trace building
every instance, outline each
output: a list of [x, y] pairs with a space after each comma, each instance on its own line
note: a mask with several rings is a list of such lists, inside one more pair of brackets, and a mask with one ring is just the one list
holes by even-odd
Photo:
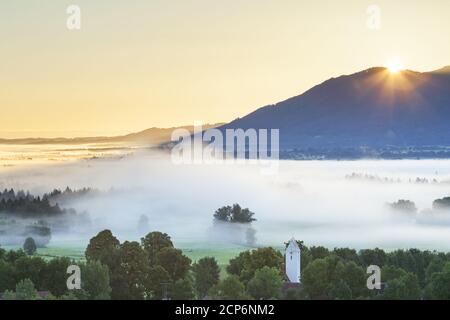
[[293, 237], [289, 242], [286, 248], [285, 255], [285, 269], [286, 275], [290, 283], [294, 283], [299, 284], [301, 281], [301, 250], [296, 240]]

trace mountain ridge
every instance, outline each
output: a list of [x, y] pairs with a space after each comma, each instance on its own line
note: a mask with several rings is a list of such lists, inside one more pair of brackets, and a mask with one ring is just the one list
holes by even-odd
[[377, 149], [392, 146], [402, 147], [413, 146], [450, 146], [450, 129], [445, 120], [450, 118], [450, 74], [447, 67], [430, 72], [421, 72], [406, 70], [394, 73], [383, 67], [374, 67], [351, 74], [331, 78], [298, 95], [275, 104], [264, 106], [247, 115], [220, 127], [220, 129], [280, 129], [280, 150], [294, 149], [367, 148]]
[[[27, 144], [31, 145], [44, 144], [78, 144], [101, 143], [117, 143], [124, 142], [147, 143], [157, 145], [169, 141], [173, 131], [177, 129], [185, 129], [192, 133], [195, 127], [191, 126], [180, 126], [178, 127], [163, 128], [153, 127], [140, 131], [123, 135], [115, 136], [104, 136], [84, 137], [64, 138], [66, 137], [48, 138], [16, 138], [10, 139], [0, 138], [0, 144]], [[215, 124], [206, 124], [202, 127], [207, 129], [217, 127], [224, 123], [217, 123]]]

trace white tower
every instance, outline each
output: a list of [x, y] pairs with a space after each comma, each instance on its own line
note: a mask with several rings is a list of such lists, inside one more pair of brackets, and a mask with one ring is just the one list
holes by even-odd
[[286, 274], [288, 278], [291, 283], [300, 283], [301, 275], [301, 251], [299, 246], [293, 237], [289, 242], [285, 252], [285, 262]]

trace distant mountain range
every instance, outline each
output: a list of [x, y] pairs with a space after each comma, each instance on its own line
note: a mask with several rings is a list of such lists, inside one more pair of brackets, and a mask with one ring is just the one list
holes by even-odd
[[371, 68], [354, 74], [332, 78], [300, 95], [276, 104], [263, 107], [245, 116], [220, 127], [222, 129], [233, 128], [280, 129], [280, 150], [285, 153], [302, 156], [328, 154], [333, 158], [335, 154], [350, 152], [350, 156], [376, 156], [390, 149], [404, 154], [406, 149], [419, 156], [423, 152], [427, 153], [426, 157], [450, 157], [450, 66], [438, 70], [422, 73], [409, 70], [393, 73], [382, 67]]
[[[276, 104], [263, 107], [243, 117], [226, 124], [203, 125], [203, 129], [217, 127], [221, 130], [230, 129], [279, 129], [281, 156], [285, 158], [353, 158], [370, 157], [393, 158], [450, 158], [450, 66], [435, 71], [423, 73], [409, 70], [393, 73], [382, 67], [376, 67], [352, 74], [330, 79], [310, 89], [302, 94]], [[57, 138], [0, 139], [0, 144], [71, 144], [94, 143], [142, 143], [150, 145], [163, 145], [170, 141], [171, 133], [178, 128], [183, 128], [193, 132], [193, 126], [169, 128], [152, 128], [139, 132], [121, 136], [108, 137]]]
[[[158, 145], [170, 141], [172, 132], [177, 129], [185, 129], [192, 133], [194, 130], [194, 126], [179, 126], [181, 127], [163, 128], [158, 128], [154, 127], [138, 132], [120, 136], [106, 137], [108, 136], [90, 137], [62, 138], [32, 138], [10, 139], [0, 139], [0, 144], [70, 144], [81, 144], [104, 143], [137, 143], [149, 145]], [[223, 125], [223, 123], [218, 123], [216, 124], [208, 124], [201, 126], [205, 129], [217, 127]]]

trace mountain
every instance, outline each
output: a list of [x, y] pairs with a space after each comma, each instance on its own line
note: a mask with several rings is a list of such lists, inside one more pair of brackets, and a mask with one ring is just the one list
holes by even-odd
[[[136, 143], [154, 145], [158, 145], [170, 141], [172, 132], [177, 129], [185, 129], [192, 133], [194, 130], [194, 126], [180, 126], [182, 127], [162, 128], [158, 128], [154, 127], [138, 132], [120, 136], [106, 137], [105, 136], [99, 137], [88, 137], [66, 138], [32, 138], [10, 139], [0, 139], [0, 144], [74, 144], [72, 145], [80, 144], [103, 143]], [[207, 129], [217, 127], [223, 124], [221, 122], [217, 124], [206, 124], [201, 127]]]
[[292, 150], [305, 150], [309, 149], [326, 151], [331, 149], [378, 150], [389, 148], [409, 148], [450, 147], [450, 66], [439, 70], [424, 73], [407, 70], [392, 74], [388, 69], [380, 67], [371, 68], [354, 74], [332, 78], [314, 87], [300, 95], [276, 104], [263, 107], [242, 118], [237, 119], [221, 127], [222, 130], [230, 128], [280, 129], [280, 147], [281, 151]]

